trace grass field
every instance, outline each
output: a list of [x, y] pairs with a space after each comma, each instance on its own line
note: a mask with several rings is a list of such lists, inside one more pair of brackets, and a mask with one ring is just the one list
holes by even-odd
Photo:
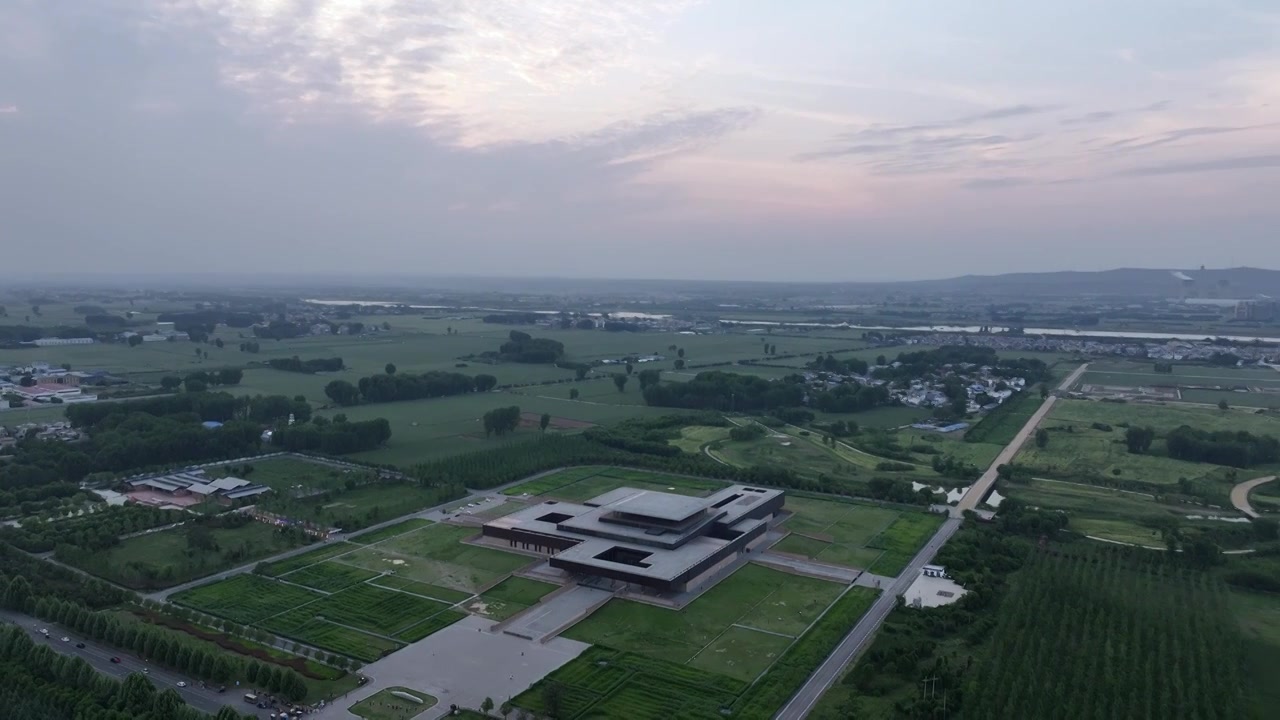
[[[1156, 487], [1175, 485], [1180, 478], [1224, 482], [1225, 469], [1213, 465], [1180, 461], [1163, 456], [1163, 443], [1159, 436], [1181, 425], [1207, 430], [1239, 430], [1272, 435], [1280, 434], [1280, 417], [1239, 411], [1179, 405], [1120, 404], [1077, 400], [1060, 400], [1040, 426], [1051, 431], [1048, 447], [1042, 449], [1029, 442], [1014, 460], [1033, 474], [1065, 479], [1117, 479], [1146, 483]], [[1158, 433], [1150, 454], [1132, 455], [1123, 443], [1123, 427], [1125, 423], [1137, 426], [1152, 426]], [[1094, 429], [1094, 422], [1113, 426], [1110, 432]]]
[[284, 575], [280, 579], [324, 592], [333, 593], [377, 577], [378, 573], [350, 566], [337, 562], [323, 562], [299, 569]]
[[351, 538], [351, 542], [363, 545], [376, 543], [412, 530], [418, 529], [432, 524], [431, 521], [420, 518], [413, 518], [385, 527], [375, 531], [361, 534]]
[[681, 437], [676, 440], [667, 441], [672, 445], [679, 447], [683, 451], [693, 454], [701, 452], [704, 445], [727, 439], [729, 434], [729, 427], [704, 426], [688, 426], [681, 429]]
[[[403, 687], [397, 686], [383, 689], [350, 707], [348, 711], [366, 720], [409, 720], [437, 704], [437, 699], [429, 694]], [[394, 694], [397, 691], [418, 698], [421, 702], [417, 703]]]
[[[561, 703], [555, 716], [569, 720], [621, 718], [678, 718], [688, 720], [720, 720], [725, 716], [762, 720], [772, 717], [871, 604], [878, 593], [866, 588], [850, 588], [794, 642], [784, 644], [781, 637], [766, 638], [762, 633], [737, 625], [730, 625], [698, 656], [715, 655], [708, 669], [639, 652], [595, 645], [513, 700], [513, 704], [543, 717], [551, 714], [546, 703], [548, 686], [560, 687]], [[751, 658], [773, 655], [774, 659], [751, 685], [741, 677]], [[738, 608], [725, 606], [731, 613]]]
[[785, 507], [795, 514], [785, 522], [785, 527], [792, 532], [772, 548], [781, 552], [793, 553], [828, 563], [864, 568], [874, 564], [884, 550], [867, 546], [874, 538], [889, 527], [902, 513], [896, 510], [832, 501], [793, 497], [788, 497]]
[[289, 611], [299, 606], [323, 598], [322, 594], [302, 588], [277, 582], [251, 574], [242, 574], [211, 584], [180, 592], [170, 598], [173, 602], [242, 624], [255, 624], [263, 619]]
[[498, 620], [506, 619], [534, 605], [543, 597], [560, 587], [552, 584], [516, 577], [509, 577], [471, 602], [467, 607], [470, 612]]
[[460, 541], [476, 534], [476, 529], [442, 524], [437, 524], [399, 535], [376, 545], [359, 549], [341, 558], [343, 563], [379, 572], [390, 572], [399, 577], [462, 591], [475, 592], [532, 561], [528, 557], [495, 549], [466, 544]]
[[329, 558], [354, 550], [356, 546], [346, 542], [337, 542], [328, 544], [306, 552], [295, 555], [287, 559], [262, 565], [256, 570], [260, 574], [271, 577], [279, 576], [322, 561]]
[[376, 482], [346, 490], [336, 491], [331, 496], [326, 494], [295, 497], [278, 496], [261, 503], [265, 508], [290, 518], [322, 525], [336, 526], [340, 529], [350, 521], [361, 527], [402, 516], [444, 502], [447, 498], [439, 488], [425, 488], [413, 483], [401, 482]]
[[840, 594], [841, 586], [821, 580], [789, 574], [749, 563], [679, 611], [623, 600], [612, 600], [564, 634], [568, 638], [634, 652], [674, 663], [685, 665], [749, 682], [765, 670], [790, 643]]
[[1280, 702], [1280, 685], [1274, 681], [1280, 671], [1280, 596], [1262, 593], [1246, 592], [1237, 590], [1230, 593], [1230, 606], [1239, 623], [1244, 638], [1247, 674], [1258, 693], [1261, 704], [1271, 707]]
[[112, 547], [77, 561], [78, 566], [95, 575], [133, 587], [161, 588], [176, 585], [295, 548], [301, 544], [296, 535], [280, 533], [276, 527], [257, 522], [250, 522], [237, 528], [213, 528], [210, 533], [219, 551], [189, 554], [186, 530], [181, 527], [129, 538]]
[[289, 494], [305, 493], [317, 490], [340, 490], [355, 471], [340, 469], [295, 457], [275, 457], [248, 463], [253, 470], [246, 476], [242, 469], [243, 463], [207, 469], [206, 473], [210, 478], [231, 475], [248, 479], [255, 483], [267, 485], [278, 493]]
[[940, 515], [929, 513], [902, 513], [890, 525], [867, 543], [867, 547], [885, 551], [867, 569], [871, 572], [885, 576], [895, 576], [902, 572], [916, 553], [941, 525], [944, 518]]

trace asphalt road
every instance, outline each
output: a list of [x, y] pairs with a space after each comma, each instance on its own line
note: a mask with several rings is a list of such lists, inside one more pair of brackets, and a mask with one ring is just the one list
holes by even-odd
[[[80, 636], [60, 626], [12, 611], [0, 609], [0, 620], [21, 627], [39, 643], [46, 643], [57, 653], [81, 657], [100, 673], [121, 680], [130, 674], [148, 669], [147, 676], [158, 689], [174, 688], [188, 705], [208, 714], [215, 714], [225, 705], [233, 705], [241, 714], [256, 710], [261, 717], [266, 717], [267, 710], [257, 710], [242, 701], [243, 691], [233, 686], [221, 694], [214, 689], [202, 689], [198, 681], [162, 668], [153, 668], [140, 658]], [[50, 635], [48, 640], [38, 631], [47, 627]], [[176, 687], [179, 681], [189, 682], [189, 686], [184, 688]], [[76, 642], [85, 642], [86, 648], [75, 648]], [[112, 657], [122, 658], [120, 663], [110, 663]], [[60, 641], [63, 636], [70, 637], [69, 643]]]
[[[917, 554], [908, 566], [887, 588], [837, 647], [808, 679], [801, 688], [775, 716], [775, 720], [802, 720], [863, 648], [896, 605], [899, 597], [906, 591], [919, 575], [923, 568], [960, 527], [965, 509], [973, 509], [985, 496], [996, 479], [996, 471], [999, 466], [1010, 461], [1054, 404], [1056, 397], [1050, 395], [1009, 444], [1000, 453], [984, 475], [973, 485], [953, 510], [953, 514]], [[1067, 390], [1085, 371], [1088, 364], [1082, 364], [1058, 386], [1058, 390]]]
[[[1023, 426], [1013, 440], [1001, 451], [985, 473], [971, 486], [952, 511], [953, 516], [962, 518], [964, 510], [975, 510], [992, 488], [997, 478], [999, 465], [1010, 463], [1056, 402], [1056, 396], [1050, 395]], [[1087, 362], [1072, 372], [1058, 387], [1058, 391], [1065, 391], [1084, 373], [1088, 366]]]
[[1249, 494], [1253, 488], [1276, 479], [1274, 475], [1254, 479], [1240, 483], [1232, 488], [1230, 497], [1235, 508], [1251, 518], [1259, 518], [1259, 513], [1249, 504]]
[[864, 647], [890, 612], [896, 607], [899, 598], [919, 575], [923, 567], [954, 534], [963, 521], [959, 518], [948, 518], [936, 534], [917, 554], [908, 566], [878, 598], [872, 606], [836, 648], [808, 679], [805, 684], [777, 714], [774, 720], [800, 720], [807, 715], [820, 698]]

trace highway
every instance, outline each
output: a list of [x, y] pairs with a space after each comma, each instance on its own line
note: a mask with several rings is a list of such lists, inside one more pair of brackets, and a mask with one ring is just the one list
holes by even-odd
[[[879, 597], [872, 606], [821, 665], [815, 670], [801, 688], [775, 716], [775, 720], [802, 720], [866, 645], [896, 605], [900, 595], [904, 594], [919, 575], [922, 569], [958, 530], [963, 520], [963, 510], [973, 510], [988, 493], [996, 478], [997, 468], [1011, 460], [1052, 407], [1057, 397], [1050, 395], [1042, 404], [1008, 445], [1002, 450], [986, 472], [966, 493], [937, 532], [916, 555], [908, 566]], [[1058, 386], [1058, 391], [1066, 391], [1087, 369], [1087, 363], [1081, 365]]]
[[[130, 674], [148, 670], [146, 675], [158, 689], [174, 688], [188, 705], [211, 715], [215, 714], [225, 705], [231, 705], [241, 713], [256, 712], [262, 717], [266, 717], [267, 710], [258, 710], [242, 701], [244, 690], [232, 686], [224, 693], [218, 693], [216, 688], [201, 688], [199, 681], [159, 667], [153, 668], [140, 658], [75, 634], [63, 627], [12, 611], [0, 609], [0, 620], [21, 627], [38, 643], [46, 643], [58, 654], [80, 656], [100, 673], [121, 680]], [[47, 627], [50, 635], [47, 639], [38, 631]], [[182, 689], [176, 685], [181, 681], [189, 682], [188, 686]], [[86, 648], [75, 648], [77, 642], [85, 642]], [[109, 662], [112, 657], [122, 658], [120, 663]], [[63, 636], [71, 638], [67, 643], [60, 640]]]

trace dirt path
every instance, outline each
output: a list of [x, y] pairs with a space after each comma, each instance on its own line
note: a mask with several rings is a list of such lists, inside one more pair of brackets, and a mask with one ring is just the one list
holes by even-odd
[[1261, 515], [1253, 509], [1249, 502], [1249, 493], [1253, 488], [1276, 479], [1276, 476], [1267, 476], [1243, 482], [1234, 486], [1231, 491], [1231, 502], [1235, 508], [1251, 518], [1257, 518]]

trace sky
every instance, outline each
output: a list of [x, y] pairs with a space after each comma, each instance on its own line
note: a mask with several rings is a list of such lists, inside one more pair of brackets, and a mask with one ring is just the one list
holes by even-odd
[[386, 274], [860, 281], [1071, 269], [1280, 266], [1280, 9], [1273, 0], [980, 0], [971, 3], [867, 0], [0, 0], [0, 265], [30, 273], [336, 273], [364, 277]]

